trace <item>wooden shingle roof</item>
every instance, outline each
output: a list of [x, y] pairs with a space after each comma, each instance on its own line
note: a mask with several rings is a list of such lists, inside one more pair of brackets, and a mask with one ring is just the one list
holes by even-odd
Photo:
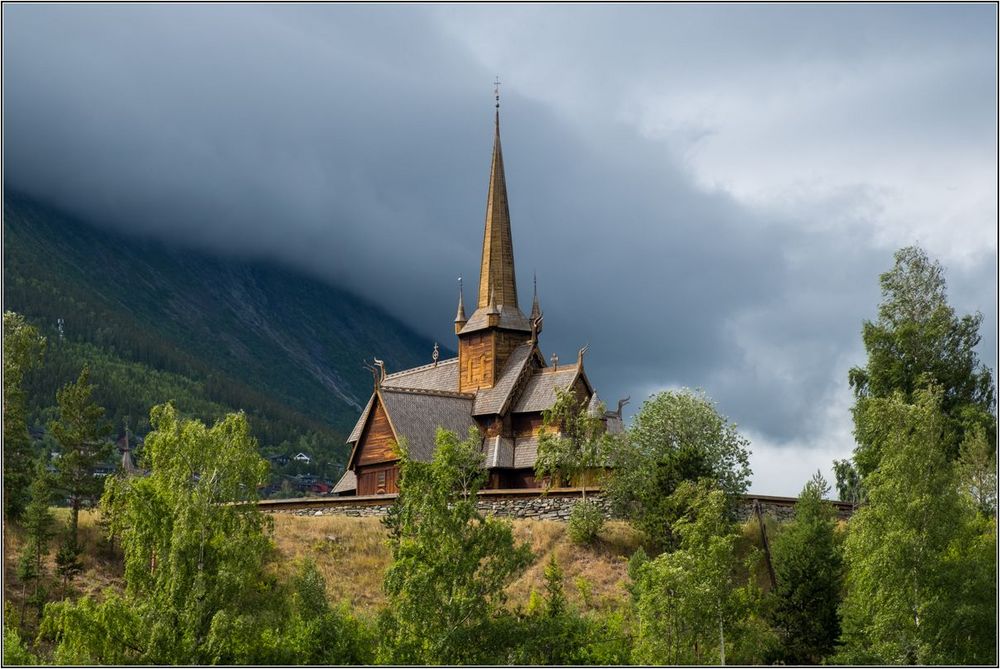
[[521, 376], [526, 373], [530, 373], [530, 360], [534, 345], [530, 342], [526, 342], [513, 349], [496, 383], [492, 388], [478, 390], [473, 409], [473, 414], [477, 416], [503, 413], [508, 404]]
[[334, 487], [331, 492], [335, 494], [338, 494], [352, 490], [356, 490], [357, 486], [357, 480], [355, 472], [351, 469], [347, 469], [344, 474]]
[[434, 455], [436, 433], [438, 426], [464, 437], [470, 428], [476, 425], [472, 415], [473, 396], [468, 394], [397, 388], [383, 387], [380, 392], [386, 411], [393, 426], [400, 438], [405, 438], [410, 457], [417, 461], [430, 461]]
[[508, 468], [513, 466], [513, 462], [515, 446], [513, 439], [500, 436], [486, 437], [483, 444], [484, 460], [484, 465], [488, 468]]
[[526, 413], [543, 411], [552, 407], [556, 401], [556, 388], [567, 389], [572, 385], [581, 371], [576, 365], [560, 366], [555, 372], [552, 368], [537, 370], [528, 380], [524, 390], [513, 406], [512, 413]]
[[[505, 305], [496, 305], [500, 315], [498, 327], [504, 329], [531, 332], [531, 327], [529, 320], [517, 306]], [[465, 334], [488, 328], [488, 307], [483, 307], [476, 310], [463, 327], [459, 334]]]
[[366, 406], [362, 412], [351, 433], [347, 440], [347, 443], [354, 444], [359, 440], [363, 429], [374, 402], [376, 396], [374, 391]]
[[458, 390], [458, 357], [440, 361], [436, 365], [430, 364], [397, 372], [387, 375], [380, 385], [384, 388], [405, 388], [452, 392]]

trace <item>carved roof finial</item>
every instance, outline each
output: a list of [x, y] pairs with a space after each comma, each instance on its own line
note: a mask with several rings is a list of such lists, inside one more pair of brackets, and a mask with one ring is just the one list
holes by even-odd
[[437, 367], [436, 366], [440, 355], [439, 351], [439, 347], [436, 341], [433, 348], [432, 355], [433, 366]]
[[540, 304], [539, 302], [537, 288], [537, 275], [533, 273], [533, 301], [530, 319], [532, 323], [541, 316]]
[[558, 364], [559, 358], [558, 356], [554, 351], [551, 355], [550, 359], [552, 363], [553, 368], [553, 372], [558, 370]]
[[385, 366], [384, 361], [374, 358], [374, 364], [368, 364], [366, 359], [364, 362], [363, 366], [372, 373], [374, 385], [376, 389], [380, 388], [382, 381], [384, 381], [386, 377]]
[[578, 358], [577, 365], [582, 368], [583, 364], [583, 359], [585, 354], [589, 348], [589, 344], [581, 348], [578, 352]]

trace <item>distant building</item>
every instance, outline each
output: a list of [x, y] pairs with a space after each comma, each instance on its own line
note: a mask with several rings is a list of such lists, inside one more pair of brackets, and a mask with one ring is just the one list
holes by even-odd
[[290, 460], [289, 456], [286, 454], [274, 454], [266, 457], [267, 460], [273, 464], [279, 466], [283, 466], [287, 465]]
[[471, 427], [477, 427], [483, 436], [482, 449], [490, 474], [488, 488], [536, 488], [534, 470], [543, 411], [555, 405], [557, 389], [571, 389], [592, 412], [600, 414], [610, 432], [622, 431], [621, 404], [617, 412], [601, 411], [599, 399], [584, 370], [584, 346], [571, 361], [562, 362], [554, 355], [549, 365], [538, 344], [543, 320], [536, 289], [529, 317], [519, 308], [510, 221], [497, 111], [476, 308], [467, 319], [460, 285], [454, 329], [458, 339], [458, 357], [438, 362], [436, 346], [431, 364], [389, 374], [377, 360], [373, 393], [347, 441], [352, 447], [346, 472], [334, 488], [333, 493], [367, 495], [397, 492], [398, 460], [393, 445], [405, 438], [412, 459], [428, 462], [434, 453], [436, 429], [440, 426], [464, 436]]
[[304, 453], [300, 452], [295, 455], [292, 459], [298, 462], [306, 463], [307, 464], [311, 463], [311, 457]]

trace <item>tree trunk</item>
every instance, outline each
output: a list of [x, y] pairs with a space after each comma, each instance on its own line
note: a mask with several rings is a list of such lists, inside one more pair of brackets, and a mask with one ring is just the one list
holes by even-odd
[[70, 537], [74, 548], [78, 546], [78, 527], [79, 521], [80, 501], [78, 496], [74, 495], [71, 502], [70, 523]]
[[722, 619], [720, 616], [719, 621], [720, 648], [720, 665], [724, 666], [726, 664], [725, 655], [725, 641], [723, 625]]

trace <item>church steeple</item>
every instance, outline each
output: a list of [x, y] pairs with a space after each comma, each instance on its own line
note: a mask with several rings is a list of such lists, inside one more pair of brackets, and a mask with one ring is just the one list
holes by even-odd
[[510, 219], [499, 128], [499, 96], [497, 92], [494, 143], [486, 209], [484, 239], [482, 253], [479, 291], [477, 308], [488, 307], [491, 290], [495, 291], [496, 305], [518, 308]]
[[520, 345], [538, 336], [537, 332], [518, 306], [510, 220], [499, 130], [499, 96], [496, 90], [497, 98], [493, 153], [487, 201], [478, 298], [475, 310], [464, 324], [461, 317], [456, 317], [455, 328], [459, 341], [459, 371], [458, 392], [475, 392], [479, 389], [492, 388], [499, 378], [512, 352]]

